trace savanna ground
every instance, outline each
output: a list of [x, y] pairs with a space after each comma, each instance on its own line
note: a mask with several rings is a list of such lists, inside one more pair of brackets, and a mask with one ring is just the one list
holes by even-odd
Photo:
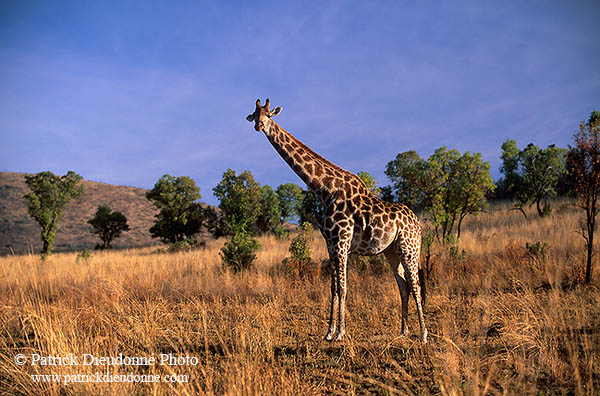
[[[446, 395], [553, 394], [600, 395], [600, 296], [597, 270], [592, 285], [583, 287], [583, 239], [576, 233], [581, 212], [564, 202], [556, 202], [553, 215], [541, 219], [531, 211], [527, 220], [504, 204], [467, 221], [457, 250], [435, 246], [428, 283], [426, 319], [430, 335], [428, 344], [421, 345], [413, 298], [410, 304], [408, 337], [400, 336], [401, 307], [398, 291], [389, 267], [353, 265], [349, 274], [347, 339], [337, 344], [321, 340], [326, 332], [330, 282], [321, 276], [305, 279], [291, 276], [280, 269], [282, 260], [288, 255], [289, 242], [267, 237], [259, 239], [263, 247], [252, 270], [237, 275], [223, 268], [218, 252], [224, 241], [210, 241], [204, 249], [160, 255], [148, 250], [94, 252], [89, 259], [75, 253], [53, 255], [43, 263], [37, 255], [0, 257], [0, 393], [14, 395], [123, 395], [224, 394], [228, 395], [369, 394], [441, 394]], [[50, 356], [91, 355], [99, 357], [168, 355], [197, 358], [197, 364], [128, 366], [85, 365], [67, 366], [16, 365], [17, 354]], [[30, 375], [45, 374], [65, 376], [95, 373], [181, 375], [185, 383], [80, 383], [66, 385]], [[313, 247], [313, 257], [318, 260], [326, 257], [323, 240], [316, 236]]]

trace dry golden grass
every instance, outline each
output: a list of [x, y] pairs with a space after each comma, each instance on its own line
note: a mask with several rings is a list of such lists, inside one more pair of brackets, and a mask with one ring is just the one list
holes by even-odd
[[[327, 279], [299, 280], [283, 275], [279, 269], [289, 244], [266, 236], [260, 240], [263, 246], [253, 270], [236, 275], [222, 268], [218, 252], [224, 241], [211, 241], [204, 249], [176, 254], [154, 254], [149, 250], [94, 252], [89, 259], [78, 258], [76, 253], [53, 255], [43, 263], [35, 256], [0, 257], [0, 393], [12, 395], [165, 395], [224, 394], [228, 395], [369, 394], [439, 394], [448, 395], [553, 394], [600, 395], [600, 318], [598, 274], [592, 286], [579, 286], [583, 247], [581, 237], [576, 234], [579, 213], [559, 202], [552, 216], [540, 220], [532, 211], [527, 220], [504, 204], [466, 223], [459, 247], [466, 252], [462, 257], [453, 256], [439, 246], [435, 248], [429, 282], [426, 318], [431, 340], [426, 346], [418, 342], [418, 324], [412, 302], [408, 325], [415, 331], [407, 337], [400, 337], [400, 297], [391, 273], [349, 270], [348, 335], [344, 342], [331, 344], [322, 341], [326, 328], [329, 289]], [[187, 375], [186, 383], [79, 383], [66, 385], [31, 376], [41, 374], [60, 375], [61, 382], [75, 374], [88, 375], [100, 374]], [[197, 364], [129, 366], [83, 365], [80, 358], [86, 353], [99, 357], [158, 357], [162, 354], [197, 358]], [[16, 365], [16, 355], [80, 356], [79, 366]], [[546, 242], [545, 256], [528, 253], [524, 243]], [[323, 240], [316, 238], [312, 256], [320, 260], [326, 256]]]

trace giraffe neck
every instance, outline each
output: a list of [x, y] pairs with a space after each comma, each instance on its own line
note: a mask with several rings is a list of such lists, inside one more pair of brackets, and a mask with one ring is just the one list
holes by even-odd
[[[288, 164], [292, 169], [324, 203], [339, 190], [343, 185], [351, 180], [356, 179], [360, 180], [357, 176], [333, 164], [312, 150], [272, 120], [265, 124], [264, 132], [268, 139], [280, 155]], [[361, 181], [360, 185], [364, 185]]]

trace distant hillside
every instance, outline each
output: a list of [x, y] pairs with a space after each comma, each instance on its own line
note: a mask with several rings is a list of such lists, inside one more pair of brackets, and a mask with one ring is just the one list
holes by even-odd
[[[86, 223], [94, 214], [99, 205], [105, 204], [118, 211], [122, 212], [127, 218], [130, 229], [113, 242], [114, 248], [131, 247], [139, 247], [157, 244], [157, 240], [152, 238], [148, 230], [152, 225], [157, 211], [153, 204], [145, 198], [146, 189], [123, 186], [118, 186], [84, 180], [85, 192], [80, 199], [73, 201], [67, 206], [60, 222], [54, 246], [54, 251], [63, 251], [87, 249], [93, 249], [100, 241], [98, 237], [90, 232], [90, 225]], [[41, 248], [41, 243], [38, 224], [29, 217], [26, 204], [23, 197], [29, 191], [24, 181], [25, 173], [14, 173], [0, 172], [0, 254], [9, 254], [11, 247], [15, 253], [24, 253], [33, 249], [37, 253]]]

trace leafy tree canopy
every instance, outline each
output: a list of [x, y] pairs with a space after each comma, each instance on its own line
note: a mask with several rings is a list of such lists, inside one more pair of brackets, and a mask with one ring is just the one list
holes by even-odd
[[40, 227], [42, 243], [42, 255], [44, 256], [51, 253], [58, 225], [58, 221], [62, 216], [65, 206], [73, 199], [79, 198], [83, 194], [84, 188], [80, 183], [83, 177], [70, 170], [65, 176], [56, 176], [51, 171], [47, 171], [32, 175], [25, 176], [25, 181], [30, 190], [24, 197], [27, 202], [29, 214], [36, 221]]
[[386, 166], [385, 173], [392, 183], [391, 190], [384, 189], [383, 193], [386, 200], [393, 200], [406, 205], [416, 211], [422, 210], [424, 202], [424, 186], [421, 178], [425, 171], [426, 163], [415, 151], [406, 151], [408, 152], [399, 153], [394, 160], [390, 161]]
[[222, 211], [221, 221], [219, 226], [223, 234], [229, 236], [234, 235], [236, 231], [243, 230], [246, 232], [255, 232], [257, 220], [261, 214], [261, 202], [262, 190], [258, 182], [255, 181], [252, 173], [248, 171], [243, 171], [238, 176], [234, 170], [228, 169], [223, 175], [222, 179], [219, 183], [213, 190], [214, 194], [220, 201], [219, 207]]
[[149, 229], [153, 238], [159, 238], [166, 243], [175, 243], [190, 237], [199, 231], [202, 225], [205, 213], [204, 210], [198, 201], [201, 197], [200, 190], [192, 179], [186, 176], [175, 177], [165, 174], [160, 178], [152, 189], [146, 193], [146, 197], [161, 211], [156, 216], [155, 224]]
[[274, 232], [277, 226], [279, 226], [281, 222], [281, 216], [280, 201], [277, 193], [268, 185], [266, 185], [261, 188], [260, 205], [260, 213], [257, 219], [256, 227], [257, 231], [263, 233]]
[[[445, 238], [455, 230], [460, 238], [461, 225], [465, 217], [472, 214], [478, 214], [486, 204], [486, 195], [495, 188], [489, 170], [489, 163], [482, 161], [481, 154], [467, 152], [462, 155], [456, 150], [449, 150], [445, 147], [440, 147], [426, 161], [422, 159], [413, 151], [398, 154], [394, 160], [387, 164], [386, 174], [393, 183], [391, 190], [400, 203], [404, 203], [415, 209], [420, 209], [427, 212], [441, 237]], [[387, 189], [386, 196], [392, 195]]]
[[566, 164], [566, 158], [567, 150], [551, 145], [543, 150], [531, 143], [522, 150], [518, 150], [515, 140], [509, 139], [502, 145], [502, 153], [501, 158], [503, 162], [500, 170], [504, 175], [503, 186], [515, 200], [515, 207], [525, 215], [524, 206], [535, 203], [538, 214], [542, 216], [550, 212], [550, 207], [546, 203], [547, 198], [556, 195], [556, 190], [558, 183], [567, 173]]
[[361, 171], [357, 173], [357, 175], [365, 185], [369, 191], [378, 197], [381, 195], [381, 189], [378, 187], [374, 177], [369, 173], [365, 171]]
[[281, 217], [281, 222], [293, 221], [299, 219], [303, 196], [302, 188], [293, 183], [286, 183], [277, 187], [276, 192], [278, 197]]
[[324, 210], [324, 206], [320, 200], [312, 190], [303, 190], [303, 195], [302, 202], [300, 206], [299, 217], [300, 224], [309, 223], [316, 227], [320, 229], [323, 225]]
[[121, 212], [115, 211], [113, 212], [109, 206], [105, 205], [102, 205], [98, 207], [94, 217], [87, 222], [92, 226], [92, 233], [97, 234], [103, 242], [101, 249], [109, 249], [112, 241], [120, 236], [122, 232], [130, 230], [126, 217]]
[[600, 208], [599, 200], [600, 196], [600, 112], [593, 110], [588, 121], [580, 123], [579, 130], [574, 133], [573, 138], [575, 145], [569, 148], [567, 162], [569, 174], [574, 183], [574, 189], [579, 201], [579, 205], [586, 213], [585, 223], [581, 223], [581, 234], [586, 242], [587, 256], [585, 282], [590, 284], [594, 251], [594, 236], [596, 228], [596, 221]]

